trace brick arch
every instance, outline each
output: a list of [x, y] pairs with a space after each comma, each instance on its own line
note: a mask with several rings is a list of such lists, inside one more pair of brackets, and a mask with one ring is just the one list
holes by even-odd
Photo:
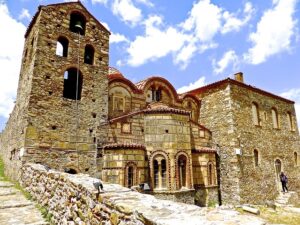
[[181, 150], [177, 152], [174, 158], [175, 160], [175, 170], [176, 184], [176, 188], [180, 187], [179, 186], [179, 170], [178, 161], [180, 156], [185, 156], [186, 158], [186, 174], [187, 186], [188, 188], [192, 188], [192, 182], [191, 165], [191, 161], [190, 157], [186, 152]]
[[149, 158], [150, 177], [151, 184], [152, 190], [154, 186], [154, 175], [153, 160], [154, 160], [156, 156], [161, 155], [165, 158], [166, 162], [166, 167], [167, 175], [166, 179], [167, 179], [166, 185], [167, 183], [167, 189], [170, 190], [171, 188], [171, 182], [170, 159], [169, 154], [162, 150], [157, 150], [152, 152]]

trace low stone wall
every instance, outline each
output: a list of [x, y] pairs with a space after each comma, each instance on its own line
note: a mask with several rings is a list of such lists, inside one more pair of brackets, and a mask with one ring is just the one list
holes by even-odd
[[195, 195], [195, 204], [202, 207], [205, 206], [215, 206], [219, 205], [218, 198], [218, 187], [216, 186], [213, 186], [209, 187], [204, 187], [196, 190]]
[[44, 166], [37, 164], [26, 164], [22, 167], [21, 174], [21, 185], [42, 205], [46, 207], [53, 216], [51, 221], [56, 224], [106, 224], [120, 225], [123, 224], [145, 224], [149, 225], [154, 224], [184, 224], [188, 220], [190, 225], [195, 224], [199, 224], [206, 219], [202, 211], [199, 207], [182, 203], [177, 203], [165, 200], [158, 200], [153, 196], [139, 193], [115, 184], [103, 183], [104, 187], [99, 196], [93, 184], [99, 180], [83, 174], [78, 174], [74, 175], [60, 172], [53, 170], [47, 170]]
[[196, 202], [194, 201], [195, 197], [195, 191], [193, 190], [187, 190], [185, 191], [180, 191], [164, 192], [166, 191], [158, 192], [152, 192], [151, 194], [157, 198], [160, 199], [166, 200], [170, 200], [176, 202], [180, 202], [188, 204], [192, 204], [192, 205]]

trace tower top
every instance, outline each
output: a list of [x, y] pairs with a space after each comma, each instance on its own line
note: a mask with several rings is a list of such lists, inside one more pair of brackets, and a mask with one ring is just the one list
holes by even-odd
[[[96, 21], [97, 25], [99, 25], [101, 29], [109, 34], [111, 34], [109, 30], [96, 18], [91, 14], [81, 2], [81, 1], [78, 0], [77, 2], [68, 2], [58, 3], [46, 5], [41, 5], [39, 6], [37, 11], [33, 17], [27, 28], [25, 35], [25, 38], [27, 38], [33, 26], [37, 20], [38, 17], [40, 13], [44, 8], [53, 7], [60, 8], [64, 8], [68, 6], [70, 7], [71, 6], [77, 5], [82, 8], [83, 11], [88, 14], [88, 16], [92, 18]], [[70, 11], [72, 11], [71, 9]]]

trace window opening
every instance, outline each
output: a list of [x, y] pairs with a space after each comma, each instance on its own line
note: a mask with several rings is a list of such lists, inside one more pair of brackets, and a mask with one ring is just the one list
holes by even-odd
[[258, 152], [255, 148], [254, 153], [254, 162], [256, 168], [258, 165]]
[[213, 167], [212, 163], [209, 163], [208, 166], [208, 185], [213, 185]]
[[179, 188], [185, 187], [187, 186], [186, 183], [186, 171], [187, 173], [186, 164], [186, 157], [182, 155], [182, 157], [181, 155], [178, 160], [179, 180]]
[[56, 51], [56, 55], [64, 57], [67, 57], [68, 53], [68, 46], [69, 42], [67, 38], [63, 37], [59, 37], [57, 41]]
[[131, 166], [129, 166], [128, 169], [127, 174], [128, 172], [127, 176], [128, 174], [127, 179], [127, 187], [129, 187], [129, 188], [133, 186], [134, 184], [133, 185], [134, 181], [134, 168]]
[[69, 68], [64, 74], [64, 82], [63, 97], [71, 99], [76, 100], [77, 81], [77, 72], [78, 74], [78, 94], [77, 99], [79, 100], [81, 99], [82, 83], [83, 81], [82, 76], [80, 71], [76, 71], [78, 70], [75, 68]]
[[85, 48], [84, 59], [84, 63], [88, 64], [93, 65], [94, 57], [94, 48], [92, 46], [88, 45], [87, 44]]

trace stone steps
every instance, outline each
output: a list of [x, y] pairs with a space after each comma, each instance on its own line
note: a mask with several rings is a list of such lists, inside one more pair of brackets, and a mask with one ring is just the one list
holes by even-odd
[[19, 190], [17, 190], [11, 182], [5, 181], [2, 179], [0, 182], [0, 224], [7, 225], [25, 225], [23, 224], [32, 225], [49, 225], [49, 223], [45, 221], [40, 212], [36, 209], [35, 204], [29, 200], [27, 200]]
[[278, 196], [275, 200], [275, 205], [280, 207], [291, 206], [293, 202], [297, 201], [298, 197], [296, 192], [291, 191], [289, 192], [280, 192]]

